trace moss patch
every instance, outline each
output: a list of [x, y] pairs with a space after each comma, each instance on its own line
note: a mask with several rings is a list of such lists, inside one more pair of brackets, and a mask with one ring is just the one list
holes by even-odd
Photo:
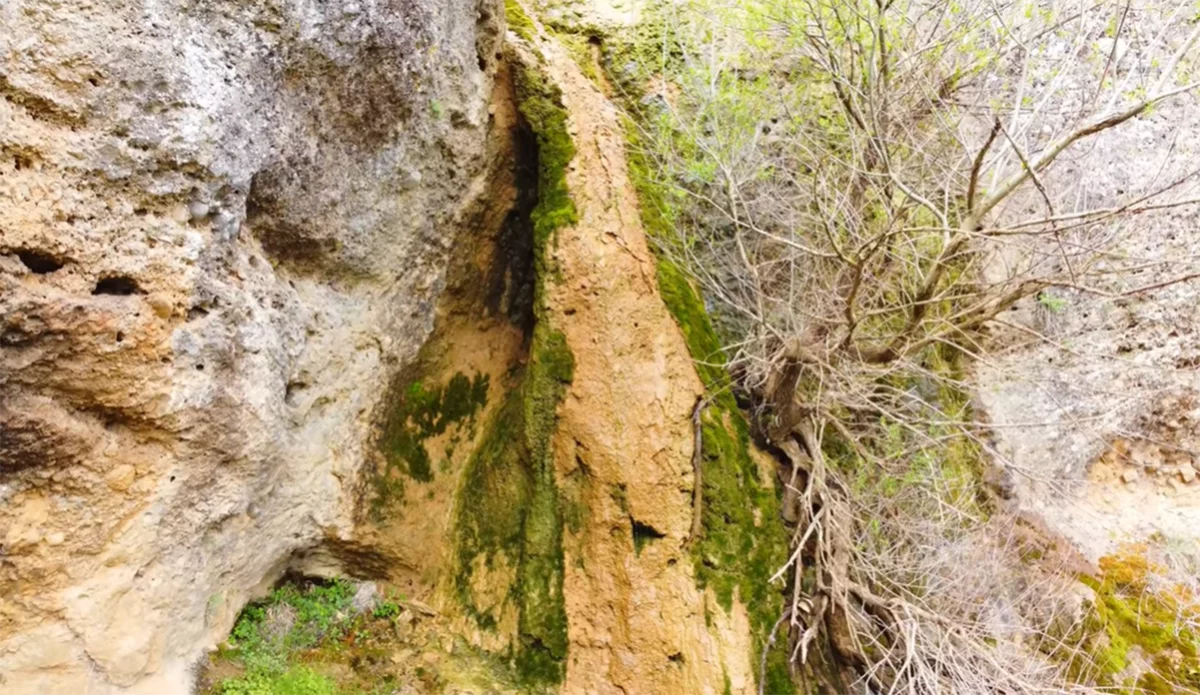
[[[514, 71], [514, 84], [519, 110], [537, 140], [538, 174], [537, 189], [538, 201], [531, 214], [537, 282], [539, 286], [551, 275], [550, 260], [547, 247], [557, 229], [574, 224], [577, 220], [577, 212], [568, 190], [566, 180], [567, 166], [575, 154], [575, 147], [567, 128], [568, 116], [562, 102], [562, 91], [540, 70], [530, 65], [516, 65]], [[535, 311], [542, 304], [540, 290], [535, 303]]]
[[[540, 324], [535, 330], [531, 360], [519, 388], [510, 393], [488, 427], [482, 443], [470, 459], [458, 506], [455, 587], [460, 604], [482, 629], [496, 629], [507, 609], [515, 608], [519, 615], [517, 640], [510, 657], [518, 681], [535, 690], [562, 681], [567, 648], [567, 625], [563, 594], [562, 506], [555, 482], [552, 445], [557, 406], [572, 376], [573, 359], [562, 335]], [[486, 602], [476, 593], [476, 573], [482, 570], [502, 572], [511, 567], [516, 570], [502, 603]]]
[[[530, 214], [535, 274], [534, 326], [529, 347], [530, 358], [517, 388], [510, 392], [488, 426], [481, 444], [469, 459], [457, 509], [457, 524], [455, 593], [465, 613], [483, 629], [496, 630], [510, 611], [517, 611], [517, 633], [506, 659], [516, 681], [529, 690], [546, 690], [563, 681], [568, 646], [566, 613], [562, 591], [564, 558], [562, 546], [564, 507], [580, 518], [585, 513], [563, 496], [556, 486], [552, 442], [556, 426], [557, 408], [573, 376], [574, 360], [563, 334], [552, 327], [545, 308], [544, 284], [550, 275], [549, 247], [557, 228], [576, 222], [576, 212], [566, 187], [565, 168], [576, 151], [566, 128], [567, 119], [559, 90], [534, 66], [514, 65], [515, 88], [519, 109], [537, 142], [537, 202]], [[502, 600], [495, 600], [493, 582], [504, 582]]]
[[532, 41], [535, 27], [532, 21], [521, 6], [516, 0], [505, 0], [505, 15], [507, 26], [519, 37], [527, 41]]
[[[1153, 581], [1159, 570], [1148, 558], [1146, 546], [1127, 546], [1120, 553], [1100, 559], [1101, 576], [1080, 578], [1097, 593], [1094, 606], [1084, 623], [1081, 636], [1082, 648], [1071, 668], [1077, 678], [1096, 681], [1100, 685], [1116, 688], [1118, 692], [1141, 692], [1158, 693], [1200, 692], [1200, 635], [1189, 626], [1200, 614], [1200, 602], [1186, 587], [1161, 584]], [[1127, 671], [1135, 648], [1151, 666], [1149, 670], [1134, 676]]]
[[[755, 646], [752, 663], [758, 665], [771, 630], [783, 610], [784, 600], [779, 587], [767, 581], [787, 559], [788, 538], [780, 519], [779, 490], [762, 485], [758, 466], [751, 457], [749, 428], [730, 390], [731, 379], [725, 367], [726, 357], [704, 304], [681, 270], [661, 257], [656, 266], [661, 297], [680, 327], [711, 403], [702, 414], [703, 472], [702, 536], [691, 546], [699, 586], [711, 588], [725, 611], [730, 610], [735, 595], [749, 611]], [[652, 239], [665, 237], [672, 222], [667, 197], [655, 184], [644, 161], [635, 153], [631, 154], [631, 176], [640, 196], [643, 223]], [[786, 648], [781, 645], [768, 653], [765, 693], [795, 692], [788, 670]]]
[[[1064, 643], [1072, 647], [1067, 652], [1072, 680], [1096, 684], [1120, 693], [1200, 693], [1200, 635], [1191, 627], [1200, 616], [1200, 602], [1188, 587], [1166, 583], [1159, 576], [1163, 570], [1152, 562], [1146, 544], [1126, 545], [1116, 554], [1100, 558], [1100, 577], [1081, 576], [1079, 580], [1094, 590], [1095, 600], [1083, 622], [1064, 637]], [[1149, 669], [1130, 668], [1136, 661], [1139, 665], [1149, 664]]]
[[388, 415], [379, 444], [384, 456], [384, 467], [374, 477], [375, 494], [371, 504], [372, 515], [378, 518], [390, 507], [399, 503], [403, 497], [405, 478], [427, 483], [433, 479], [434, 469], [425, 442], [428, 438], [444, 434], [452, 426], [472, 423], [476, 413], [486, 405], [489, 376], [478, 373], [472, 378], [460, 372], [455, 374], [443, 385], [430, 385], [420, 381], [413, 381], [400, 390]]

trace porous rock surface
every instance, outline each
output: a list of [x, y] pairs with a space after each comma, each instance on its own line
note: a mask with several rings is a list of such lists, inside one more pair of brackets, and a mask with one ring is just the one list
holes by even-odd
[[351, 534], [357, 480], [382, 386], [418, 350], [429, 331], [455, 226], [482, 191], [488, 101], [499, 13], [492, 2], [256, 0], [12, 0], [0, 4], [0, 693], [187, 693], [191, 665], [229, 629], [244, 601], [279, 575], [296, 552]]

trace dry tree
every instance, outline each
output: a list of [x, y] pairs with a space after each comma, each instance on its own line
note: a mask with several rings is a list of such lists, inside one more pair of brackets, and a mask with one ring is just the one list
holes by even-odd
[[[1053, 305], [1055, 288], [1107, 296], [1141, 294], [1200, 276], [1184, 262], [1132, 258], [1120, 252], [1118, 219], [1192, 203], [1196, 173], [1178, 156], [1117, 199], [1095, 201], [1080, 184], [1080, 153], [1103, 142], [1105, 134], [1195, 91], [1194, 54], [1200, 31], [1191, 3], [970, 0], [701, 0], [659, 7], [659, 30], [639, 74], [655, 76], [641, 101], [639, 143], [672, 230], [657, 240], [661, 252], [695, 278], [724, 335], [738, 385], [757, 403], [761, 430], [784, 455], [785, 517], [795, 526], [791, 556], [776, 576], [792, 595], [772, 638], [786, 643], [799, 672], [843, 693], [1008, 693], [1086, 691], [1068, 682], [1088, 680], [1066, 631], [1050, 629], [1058, 617], [1038, 614], [1062, 584], [1012, 568], [1011, 526], [989, 518], [977, 486], [984, 430], [970, 415], [964, 365], [987, 356], [987, 331], [1007, 309], [1031, 297]], [[1132, 286], [1132, 273], [1148, 267], [1156, 279]], [[1021, 614], [997, 640], [1006, 609]]]

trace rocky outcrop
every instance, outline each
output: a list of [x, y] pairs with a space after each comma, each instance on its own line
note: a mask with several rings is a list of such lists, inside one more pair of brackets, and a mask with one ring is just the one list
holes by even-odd
[[359, 475], [384, 384], [413, 357], [429, 333], [454, 234], [482, 192], [487, 108], [500, 20], [493, 2], [239, 0], [74, 2], [15, 0], [0, 7], [0, 591], [0, 693], [187, 692], [190, 667], [206, 648], [224, 637], [248, 596], [276, 579], [296, 553], [351, 534]]
[[[720, 361], [719, 350], [701, 305], [679, 273], [664, 273], [650, 251], [628, 168], [620, 114], [560, 45], [528, 20], [500, 80], [512, 90], [494, 103], [496, 122], [513, 122], [518, 187], [510, 223], [532, 240], [533, 288], [520, 346], [510, 331], [478, 315], [464, 328], [461, 314], [444, 312], [423, 374], [396, 388], [398, 421], [376, 489], [386, 504], [364, 532], [364, 543], [393, 549], [403, 561], [388, 579], [439, 607], [451, 632], [503, 664], [494, 690], [577, 693], [755, 693], [766, 638], [783, 605], [768, 576], [783, 563], [786, 544], [768, 467], [755, 458], [735, 403], [718, 379], [702, 379], [692, 358]], [[468, 377], [486, 391], [486, 398], [465, 399]], [[440, 654], [439, 676], [453, 682], [455, 671]], [[696, 475], [696, 437], [700, 437], [703, 481]], [[699, 401], [713, 401], [697, 419]]]

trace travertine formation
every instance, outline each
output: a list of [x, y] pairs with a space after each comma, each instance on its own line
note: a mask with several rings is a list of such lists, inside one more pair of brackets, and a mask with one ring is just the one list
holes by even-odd
[[[530, 321], [545, 322], [571, 365], [551, 401], [528, 391], [524, 422], [545, 425], [550, 455], [537, 460], [556, 547], [518, 538], [517, 549], [548, 565], [547, 586], [524, 586], [520, 610], [538, 612], [567, 646], [553, 651], [549, 682], [566, 693], [754, 692], [761, 642], [743, 596], [726, 584], [724, 599], [698, 581], [693, 519], [693, 408], [704, 391], [682, 333], [664, 304], [627, 172], [618, 112], [553, 40], [541, 33], [514, 49], [560, 99], [575, 156], [561, 175], [575, 211], [549, 243], [536, 312], [530, 312], [532, 241], [509, 238], [531, 212], [529, 170], [542, 162], [516, 106], [509, 68], [500, 69], [501, 9], [492, 2], [249, 0], [77, 2], [14, 0], [0, 7], [0, 693], [186, 693], [204, 652], [226, 637], [240, 609], [289, 570], [383, 578], [438, 605], [445, 636], [495, 654], [542, 632], [527, 619], [487, 630], [461, 618], [453, 564], [487, 559], [465, 556], [462, 541], [463, 510], [494, 490], [466, 490], [463, 471], [501, 465], [480, 457], [515, 373], [543, 371]], [[438, 384], [462, 371], [489, 405], [431, 433], [421, 475], [411, 465], [387, 514], [366, 513], [390, 482], [389, 420], [414, 376]], [[511, 578], [470, 588], [509, 601]], [[706, 426], [732, 437], [720, 415]], [[744, 507], [742, 482], [727, 490]], [[773, 489], [767, 475], [744, 485]], [[755, 525], [774, 520], [755, 506]]]
[[502, 22], [495, 2], [187, 0], [14, 0], [0, 4], [0, 693], [187, 692], [191, 664], [225, 635], [248, 596], [276, 579], [298, 552], [350, 534], [360, 470], [377, 405], [392, 374], [416, 353], [429, 331], [454, 233], [482, 190], [490, 86]]

